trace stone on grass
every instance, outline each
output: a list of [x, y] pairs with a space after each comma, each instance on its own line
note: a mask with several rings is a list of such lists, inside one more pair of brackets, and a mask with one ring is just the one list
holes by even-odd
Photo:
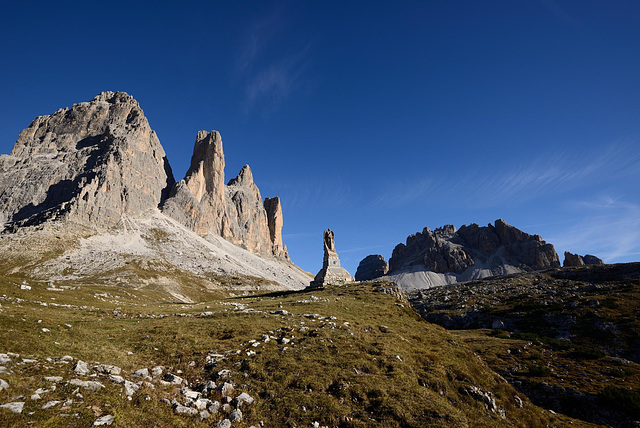
[[219, 412], [220, 408], [221, 405], [219, 401], [213, 401], [208, 407], [207, 409], [210, 413], [215, 414]]
[[0, 379], [0, 391], [11, 388], [8, 382], [2, 379]]
[[184, 383], [184, 380], [180, 377], [176, 375], [170, 373], [166, 373], [163, 377], [163, 380], [171, 384], [180, 385]]
[[208, 399], [199, 398], [194, 401], [192, 401], [192, 405], [199, 410], [203, 410], [210, 406], [212, 402]]
[[240, 409], [235, 409], [230, 413], [229, 418], [232, 422], [238, 422], [242, 420], [243, 419], [243, 415]]
[[232, 384], [227, 382], [222, 383], [224, 384], [219, 385], [216, 389], [220, 392], [222, 397], [230, 396], [233, 392], [234, 388]]
[[81, 375], [85, 375], [89, 374], [89, 369], [87, 363], [83, 361], [79, 360], [78, 360], [74, 366], [73, 371], [77, 374]]
[[5, 353], [0, 353], [0, 364], [3, 365], [10, 363], [11, 363], [11, 358]]
[[61, 382], [63, 379], [63, 377], [59, 376], [48, 376], [43, 378], [45, 379], [43, 380], [50, 382]]
[[225, 419], [220, 421], [216, 424], [216, 427], [219, 428], [229, 428], [233, 425], [231, 425], [231, 421], [229, 419]]
[[211, 415], [210, 414], [207, 410], [201, 410], [199, 414], [201, 420], [209, 419]]
[[188, 388], [183, 388], [179, 391], [181, 391], [185, 398], [189, 399], [190, 400], [196, 400], [200, 398], [201, 397], [201, 393], [192, 390]]
[[25, 402], [13, 402], [1, 405], [0, 404], [0, 408], [8, 409], [9, 410], [13, 412], [18, 414], [22, 413], [22, 412]]
[[154, 367], [153, 367], [151, 372], [153, 376], [157, 376], [155, 377], [162, 375], [164, 368], [163, 366], [156, 366]]
[[105, 415], [95, 420], [93, 424], [95, 426], [101, 426], [112, 425], [115, 419], [115, 416], [111, 415]]
[[78, 379], [71, 379], [68, 383], [72, 385], [84, 388], [88, 390], [95, 391], [93, 392], [98, 391], [103, 388], [104, 388], [104, 385], [99, 382], [95, 381], [85, 381]]
[[141, 369], [135, 370], [132, 375], [133, 377], [144, 378], [148, 378], [149, 376], [149, 371], [147, 368], [143, 368]]
[[112, 375], [119, 375], [121, 371], [121, 368], [113, 365], [104, 364], [100, 364], [93, 367], [94, 370], [99, 372], [100, 373]]
[[177, 405], [174, 409], [175, 413], [177, 414], [181, 414], [185, 415], [194, 416], [199, 414], [199, 412], [197, 409], [188, 407], [181, 405]]
[[56, 400], [52, 400], [50, 401], [49, 401], [42, 406], [42, 409], [47, 409], [56, 405], [60, 403], [61, 402]]
[[236, 407], [240, 407], [243, 403], [249, 404], [253, 404], [254, 400], [250, 395], [245, 392], [243, 392], [235, 399], [236, 403]]

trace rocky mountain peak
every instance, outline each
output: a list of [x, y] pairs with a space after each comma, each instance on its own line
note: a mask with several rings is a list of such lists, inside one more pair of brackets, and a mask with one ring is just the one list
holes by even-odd
[[90, 101], [76, 104], [70, 108], [60, 109], [52, 114], [38, 117], [19, 136], [10, 156], [0, 156], [0, 218], [14, 227], [35, 224], [62, 217], [89, 222], [104, 228], [118, 224], [123, 215], [139, 215], [159, 206], [174, 181], [164, 150], [138, 104], [131, 96], [123, 92], [103, 92]]
[[218, 199], [222, 199], [224, 188], [224, 171], [225, 163], [221, 135], [216, 131], [199, 131], [195, 142], [190, 166], [185, 176], [184, 181], [186, 185], [196, 199], [201, 202], [203, 196], [208, 193], [217, 195]]
[[[447, 225], [432, 231], [425, 227], [422, 232], [411, 235], [406, 239], [406, 243], [396, 246], [389, 261], [389, 275], [397, 275], [400, 282], [404, 279], [413, 286], [420, 287], [421, 281], [429, 285], [439, 285], [494, 275], [541, 269], [560, 266], [559, 259], [552, 245], [543, 241], [540, 236], [528, 234], [508, 224], [503, 219], [499, 219], [492, 225], [481, 227], [476, 224], [464, 225], [457, 230], [453, 225]], [[430, 274], [418, 275], [422, 271]]]
[[162, 206], [163, 212], [202, 236], [218, 235], [257, 254], [275, 256], [281, 258], [288, 259], [287, 251], [282, 242], [282, 212], [279, 199], [275, 202], [263, 202], [259, 189], [255, 183], [251, 169], [248, 165], [243, 166], [238, 175], [224, 185], [224, 172], [225, 162], [221, 137], [217, 131], [206, 132], [201, 130], [197, 135], [190, 167], [184, 179], [174, 185], [169, 197]]
[[254, 185], [253, 175], [251, 169], [248, 165], [244, 165], [239, 173], [236, 178], [230, 180], [227, 186], [250, 186]]

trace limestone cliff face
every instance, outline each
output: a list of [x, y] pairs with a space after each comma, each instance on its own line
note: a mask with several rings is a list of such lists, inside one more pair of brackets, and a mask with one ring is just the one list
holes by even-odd
[[270, 239], [272, 243], [272, 251], [275, 256], [288, 258], [288, 254], [286, 246], [283, 243], [282, 234], [283, 220], [283, 216], [281, 204], [279, 196], [272, 198], [265, 198], [264, 202], [264, 206], [267, 216], [268, 228], [269, 226]]
[[176, 183], [163, 149], [137, 101], [124, 92], [103, 92], [90, 101], [78, 104], [35, 119], [28, 128], [22, 131], [10, 155], [0, 155], [0, 230], [16, 230], [22, 226], [37, 225], [54, 219], [66, 219], [86, 223], [98, 229], [119, 226], [124, 216], [141, 217], [158, 208], [201, 236], [212, 234], [220, 236], [259, 255], [269, 255], [288, 260], [288, 254], [282, 242], [282, 210], [279, 198], [268, 199], [263, 202], [249, 167], [245, 165], [237, 177], [225, 185], [225, 161], [220, 133], [201, 131], [197, 134], [190, 167], [182, 181]]
[[164, 151], [155, 133], [150, 127], [137, 101], [124, 92], [103, 92], [90, 101], [78, 104], [35, 119], [28, 128], [22, 131], [10, 155], [0, 155], [0, 224], [13, 229], [25, 225], [36, 225], [52, 219], [65, 218], [88, 222], [101, 228], [117, 225], [124, 214], [138, 216], [159, 206], [173, 184], [174, 180]]
[[537, 235], [530, 235], [508, 224], [503, 220], [497, 220], [494, 225], [480, 227], [476, 224], [461, 227], [457, 232], [454, 226], [448, 225], [432, 231], [426, 227], [422, 232], [408, 237], [405, 244], [399, 244], [394, 250], [389, 263], [389, 272], [391, 273], [404, 269], [423, 266], [425, 270], [440, 273], [460, 274], [472, 267], [489, 271], [495, 274], [505, 273], [507, 265], [518, 269], [528, 271], [560, 266], [558, 256], [552, 245], [545, 242]]
[[281, 233], [282, 227], [282, 212], [278, 198], [276, 203], [268, 199], [263, 204], [260, 192], [253, 180], [253, 174], [248, 164], [243, 167], [237, 177], [224, 184], [224, 170], [225, 162], [220, 134], [216, 131], [200, 131], [197, 136], [190, 167], [184, 179], [176, 183], [162, 208], [163, 212], [204, 237], [209, 234], [218, 235], [257, 254], [274, 256], [288, 259], [288, 255], [282, 243]]

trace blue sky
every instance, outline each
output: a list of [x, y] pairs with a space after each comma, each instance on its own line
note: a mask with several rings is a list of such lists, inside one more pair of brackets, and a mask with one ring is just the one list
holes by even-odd
[[609, 262], [640, 261], [640, 12], [640, 2], [595, 0], [469, 1], [424, 1], [413, 2], [339, 1], [215, 2], [32, 2], [0, 1], [0, 86], [0, 153], [9, 153], [18, 135], [35, 117], [89, 99], [104, 90], [125, 91], [136, 97], [164, 146], [177, 180], [186, 173], [197, 131], [217, 129], [222, 135], [227, 163], [226, 178], [232, 178], [248, 162], [263, 196], [281, 196], [284, 212], [284, 238], [294, 262], [315, 274], [322, 265], [322, 231], [329, 226], [336, 232], [336, 246], [344, 266], [354, 275], [358, 262], [368, 254], [382, 254], [388, 259], [394, 246], [422, 228], [475, 223], [483, 225], [500, 218], [555, 245], [557, 252], [592, 253]]

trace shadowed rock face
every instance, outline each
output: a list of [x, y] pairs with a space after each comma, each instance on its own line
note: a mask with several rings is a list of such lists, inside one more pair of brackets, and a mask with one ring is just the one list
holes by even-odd
[[388, 272], [388, 265], [383, 256], [381, 255], [369, 255], [359, 263], [355, 276], [356, 281], [366, 281], [381, 277]]
[[600, 265], [604, 264], [603, 260], [595, 256], [589, 254], [582, 256], [568, 252], [565, 252], [564, 255], [565, 258], [563, 263], [563, 267], [572, 267], [588, 265]]
[[39, 224], [51, 219], [64, 218], [88, 222], [101, 227], [117, 226], [124, 214], [138, 216], [159, 206], [174, 182], [173, 176], [164, 151], [137, 102], [125, 92], [103, 92], [90, 101], [78, 104], [35, 119], [28, 128], [22, 131], [10, 155], [0, 155], [0, 218], [11, 228]]
[[268, 199], [263, 203], [259, 190], [253, 180], [253, 175], [249, 166], [245, 165], [236, 177], [224, 184], [224, 171], [225, 163], [221, 137], [217, 131], [200, 131], [197, 136], [190, 166], [184, 179], [175, 184], [162, 208], [163, 212], [202, 236], [210, 234], [218, 235], [257, 254], [274, 256], [288, 260], [288, 255], [282, 241], [281, 233], [282, 225], [282, 213], [279, 198]]
[[432, 231], [426, 227], [422, 232], [408, 237], [405, 244], [399, 244], [394, 250], [389, 263], [389, 273], [422, 265], [427, 270], [438, 273], [452, 273], [459, 274], [472, 267], [482, 265], [482, 269], [495, 270], [495, 274], [503, 272], [502, 266], [509, 265], [522, 270], [535, 270], [559, 266], [558, 257], [552, 245], [545, 242], [537, 235], [530, 235], [521, 231], [501, 220], [497, 220], [494, 225], [480, 227], [476, 224], [461, 227], [458, 231], [451, 224]]

